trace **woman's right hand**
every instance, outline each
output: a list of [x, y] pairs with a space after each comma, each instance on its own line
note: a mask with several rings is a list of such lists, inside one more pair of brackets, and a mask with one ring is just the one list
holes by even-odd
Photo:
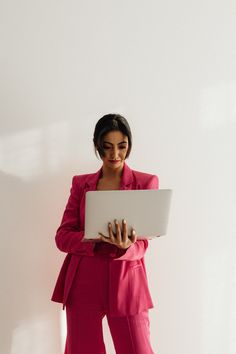
[[125, 249], [129, 248], [131, 245], [137, 241], [137, 237], [136, 233], [134, 229], [132, 229], [130, 237], [128, 234], [128, 229], [127, 224], [125, 219], [122, 220], [122, 230], [117, 220], [116, 219], [114, 220], [116, 231], [115, 235], [113, 232], [112, 225], [109, 221], [108, 226], [108, 231], [109, 235], [108, 237], [99, 232], [100, 238], [100, 240], [114, 245], [118, 247], [118, 248]]

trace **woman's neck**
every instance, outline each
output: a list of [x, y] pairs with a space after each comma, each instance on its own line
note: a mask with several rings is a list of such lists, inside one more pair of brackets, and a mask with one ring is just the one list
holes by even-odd
[[116, 169], [113, 169], [103, 165], [102, 170], [101, 178], [108, 179], [116, 180], [121, 178], [124, 165], [123, 165]]

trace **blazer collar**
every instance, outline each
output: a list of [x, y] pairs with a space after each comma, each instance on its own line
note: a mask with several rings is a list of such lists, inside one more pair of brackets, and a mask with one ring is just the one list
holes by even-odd
[[[133, 181], [133, 176], [132, 169], [124, 162], [121, 178], [121, 182], [120, 189], [127, 189], [127, 186], [131, 184]], [[88, 176], [86, 181], [85, 184], [86, 189], [92, 190], [96, 190], [96, 188], [97, 184], [102, 172], [102, 167], [95, 173], [93, 173]]]

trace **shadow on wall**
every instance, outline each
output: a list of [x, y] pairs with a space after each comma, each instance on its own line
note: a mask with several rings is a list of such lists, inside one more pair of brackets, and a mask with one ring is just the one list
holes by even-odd
[[[0, 177], [1, 207], [1, 266], [1, 288], [0, 293], [1, 333], [0, 352], [6, 354], [30, 354], [61, 353], [60, 342], [60, 324], [59, 315], [61, 307], [52, 306], [50, 299], [61, 260], [55, 260], [55, 246], [54, 241], [55, 229], [49, 231], [50, 223], [48, 219], [55, 209], [55, 199], [50, 197], [58, 187], [58, 177], [45, 180], [36, 180], [32, 182], [25, 182], [18, 178], [1, 172]], [[50, 205], [53, 201], [54, 207]]]

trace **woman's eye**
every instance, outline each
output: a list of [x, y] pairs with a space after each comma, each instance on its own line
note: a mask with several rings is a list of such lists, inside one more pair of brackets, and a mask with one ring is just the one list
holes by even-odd
[[[120, 146], [119, 149], [125, 149], [127, 147], [125, 146]], [[103, 147], [105, 150], [110, 149], [110, 147], [105, 146]]]

